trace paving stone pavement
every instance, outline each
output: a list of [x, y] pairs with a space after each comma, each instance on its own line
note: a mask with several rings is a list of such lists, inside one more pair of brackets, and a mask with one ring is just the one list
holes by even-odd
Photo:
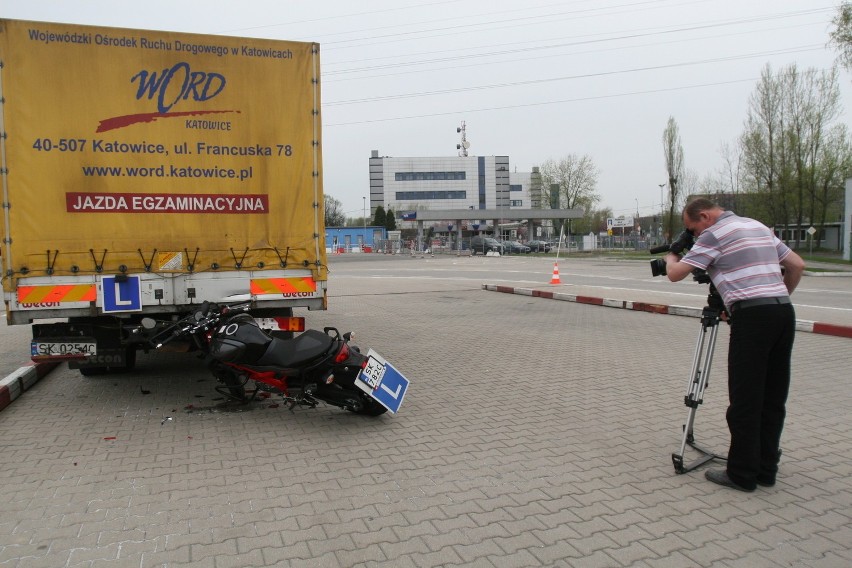
[[[378, 567], [623, 567], [846, 567], [852, 565], [852, 402], [847, 339], [799, 333], [796, 339], [793, 380], [778, 484], [746, 495], [705, 482], [702, 470], [676, 475], [671, 462], [688, 409], [682, 403], [700, 323], [696, 319], [598, 307], [487, 291], [450, 283], [378, 282], [342, 288], [327, 312], [306, 312], [311, 326], [333, 325], [356, 332], [356, 344], [377, 349], [412, 381], [400, 414], [368, 419], [328, 407], [290, 412], [273, 398], [237, 408], [222, 405], [202, 364], [190, 355], [164, 354], [142, 356], [133, 374], [85, 378], [60, 366], [0, 414], [3, 495], [0, 504], [0, 568], [209, 566]], [[704, 406], [699, 407], [695, 429], [698, 442], [722, 452], [726, 447], [724, 365], [728, 329], [722, 326]]]

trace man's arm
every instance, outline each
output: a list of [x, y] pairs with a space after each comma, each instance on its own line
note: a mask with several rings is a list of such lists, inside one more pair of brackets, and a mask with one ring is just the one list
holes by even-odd
[[784, 269], [783, 280], [789, 294], [793, 293], [800, 281], [805, 267], [803, 259], [796, 253], [792, 251], [779, 263]]
[[683, 280], [696, 267], [680, 261], [681, 256], [670, 252], [665, 256], [666, 266], [666, 272], [670, 281], [675, 282]]

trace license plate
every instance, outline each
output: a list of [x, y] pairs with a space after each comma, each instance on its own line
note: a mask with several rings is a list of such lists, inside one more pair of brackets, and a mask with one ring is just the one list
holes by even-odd
[[50, 341], [32, 341], [31, 346], [31, 358], [57, 358], [88, 357], [96, 354], [96, 342], [72, 342]]
[[367, 360], [355, 382], [358, 387], [393, 413], [397, 412], [403, 401], [409, 382], [397, 369], [376, 352], [370, 349], [367, 354]]
[[367, 361], [362, 371], [361, 379], [373, 390], [377, 389], [381, 383], [386, 371], [386, 362], [380, 361], [374, 356], [370, 356]]

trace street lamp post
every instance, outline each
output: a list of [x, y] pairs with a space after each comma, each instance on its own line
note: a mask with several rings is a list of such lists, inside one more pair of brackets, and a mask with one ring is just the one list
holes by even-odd
[[641, 237], [641, 223], [640, 219], [639, 212], [638, 198], [634, 198], [636, 205], [636, 213], [635, 224], [634, 229], [637, 229], [636, 248], [638, 249], [639, 245], [639, 241]]

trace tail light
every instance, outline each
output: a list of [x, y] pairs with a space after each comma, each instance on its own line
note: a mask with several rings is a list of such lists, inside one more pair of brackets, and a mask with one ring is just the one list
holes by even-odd
[[295, 317], [275, 317], [274, 319], [276, 322], [279, 330], [294, 332], [301, 332], [305, 331], [305, 317]]
[[344, 342], [340, 350], [335, 357], [334, 360], [335, 363], [340, 364], [344, 363], [349, 358], [350, 352], [349, 346]]

